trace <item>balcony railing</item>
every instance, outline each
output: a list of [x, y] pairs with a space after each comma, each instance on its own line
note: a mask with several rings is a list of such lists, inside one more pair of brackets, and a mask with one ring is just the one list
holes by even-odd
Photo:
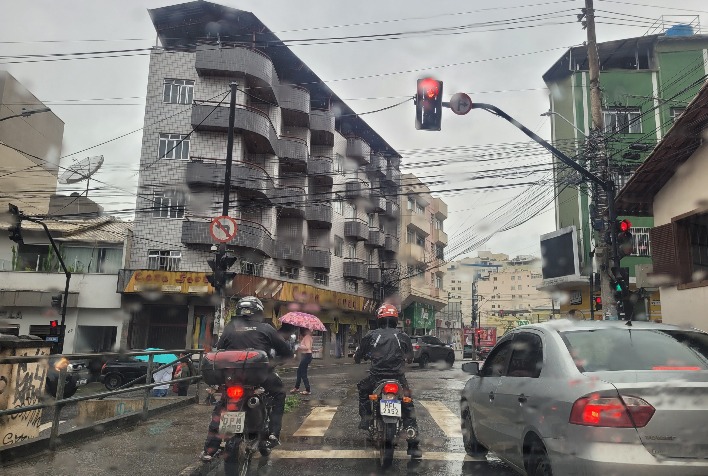
[[386, 203], [385, 214], [393, 218], [398, 218], [400, 211], [400, 206], [395, 198], [387, 198]]
[[400, 180], [401, 172], [397, 169], [389, 166], [386, 170], [384, 179], [388, 182], [397, 186], [400, 184]]
[[291, 125], [297, 127], [309, 127], [310, 121], [310, 91], [300, 86], [285, 84], [279, 87], [280, 104], [283, 122], [287, 125]]
[[288, 238], [280, 238], [276, 237], [275, 244], [275, 258], [279, 259], [302, 262], [304, 253], [302, 244], [293, 242]]
[[314, 268], [329, 269], [331, 266], [331, 253], [329, 249], [312, 247], [306, 247], [304, 251], [304, 267]]
[[442, 245], [445, 246], [448, 244], [448, 238], [447, 234], [443, 230], [434, 228], [432, 234], [432, 238], [434, 242]]
[[416, 229], [420, 233], [426, 236], [430, 235], [431, 231], [431, 222], [427, 219], [425, 214], [421, 213], [415, 213], [411, 210], [409, 210], [410, 214], [403, 217], [408, 219], [408, 225]]
[[371, 149], [368, 143], [366, 143], [363, 139], [356, 137], [348, 137], [347, 140], [346, 155], [351, 158], [357, 159], [359, 161], [363, 163], [368, 163], [370, 159], [371, 153]]
[[[248, 248], [258, 251], [270, 257], [274, 257], [274, 241], [270, 233], [259, 223], [241, 219], [236, 219], [238, 226], [238, 233], [227, 243], [227, 246], [232, 246]], [[209, 232], [210, 222], [192, 221], [183, 221], [181, 239], [182, 243], [190, 245], [213, 245], [213, 240]]]
[[385, 250], [389, 252], [398, 253], [399, 249], [399, 242], [398, 238], [392, 235], [385, 235], [384, 250]]
[[334, 144], [335, 119], [334, 115], [331, 111], [315, 110], [310, 111], [310, 120], [311, 140], [312, 144], [316, 145], [333, 146]]
[[370, 163], [366, 165], [366, 172], [373, 177], [377, 177], [381, 178], [385, 177], [386, 170], [387, 164], [386, 158], [378, 154], [372, 153], [370, 157]]
[[368, 225], [366, 222], [356, 219], [350, 219], [345, 222], [344, 233], [345, 237], [349, 238], [353, 238], [359, 241], [367, 240], [369, 237], [369, 230]]
[[307, 203], [305, 207], [305, 218], [309, 225], [316, 228], [331, 228], [333, 219], [333, 215], [332, 206], [327, 203]]
[[307, 166], [307, 172], [309, 176], [313, 177], [318, 181], [327, 183], [331, 185], [333, 181], [333, 162], [330, 157], [318, 156], [313, 156], [308, 159]]
[[375, 284], [381, 283], [382, 279], [382, 273], [380, 268], [378, 267], [374, 267], [370, 265], [368, 269], [368, 277], [367, 281], [370, 283]]
[[[260, 198], [270, 198], [273, 188], [273, 181], [267, 172], [257, 165], [246, 162], [237, 161], [233, 163], [231, 175], [231, 187], [235, 190]], [[199, 186], [216, 187], [224, 187], [224, 175], [225, 161], [218, 159], [192, 156], [187, 166], [186, 181], [189, 187]]]
[[280, 212], [280, 216], [292, 216], [303, 217], [305, 212], [305, 204], [306, 198], [305, 189], [298, 187], [287, 187], [274, 188], [272, 195], [272, 201], [275, 206], [279, 208]]
[[414, 243], [406, 243], [401, 249], [398, 256], [401, 261], [410, 264], [418, 264], [426, 262], [425, 250], [423, 246], [418, 245]]
[[370, 246], [375, 247], [381, 248], [385, 246], [385, 235], [377, 228], [369, 228], [369, 236], [366, 244]]
[[346, 259], [343, 266], [343, 275], [345, 278], [364, 279], [368, 278], [368, 272], [367, 265], [363, 261], [355, 259]]

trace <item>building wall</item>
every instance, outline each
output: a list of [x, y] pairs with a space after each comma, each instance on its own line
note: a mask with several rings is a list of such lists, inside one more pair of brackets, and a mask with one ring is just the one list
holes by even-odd
[[[705, 185], [708, 174], [708, 146], [704, 143], [679, 169], [655, 197], [653, 209], [655, 226], [660, 226], [671, 222], [672, 218], [695, 210], [708, 202], [708, 190]], [[708, 315], [702, 311], [708, 304], [708, 287], [700, 287], [679, 290], [676, 286], [660, 288], [663, 323], [682, 325], [690, 325], [708, 331]]]

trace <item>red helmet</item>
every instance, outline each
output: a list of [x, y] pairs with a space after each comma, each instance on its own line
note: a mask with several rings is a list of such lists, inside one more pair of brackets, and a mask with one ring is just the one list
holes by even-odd
[[383, 304], [377, 311], [377, 319], [390, 318], [398, 318], [399, 314], [398, 310], [394, 305], [388, 304]]

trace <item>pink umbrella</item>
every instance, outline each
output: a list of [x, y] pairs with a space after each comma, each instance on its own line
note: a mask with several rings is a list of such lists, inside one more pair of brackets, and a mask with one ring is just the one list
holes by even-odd
[[297, 312], [289, 312], [280, 318], [281, 323], [288, 324], [312, 330], [322, 331], [326, 331], [326, 328], [319, 318], [313, 315], [303, 312], [295, 311]]

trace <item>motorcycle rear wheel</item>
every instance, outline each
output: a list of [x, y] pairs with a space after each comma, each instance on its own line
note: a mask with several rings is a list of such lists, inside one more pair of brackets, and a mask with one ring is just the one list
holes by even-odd
[[380, 443], [380, 464], [382, 469], [385, 469], [391, 466], [393, 459], [395, 446], [395, 442], [397, 435], [397, 423], [386, 423], [384, 425], [382, 437]]

